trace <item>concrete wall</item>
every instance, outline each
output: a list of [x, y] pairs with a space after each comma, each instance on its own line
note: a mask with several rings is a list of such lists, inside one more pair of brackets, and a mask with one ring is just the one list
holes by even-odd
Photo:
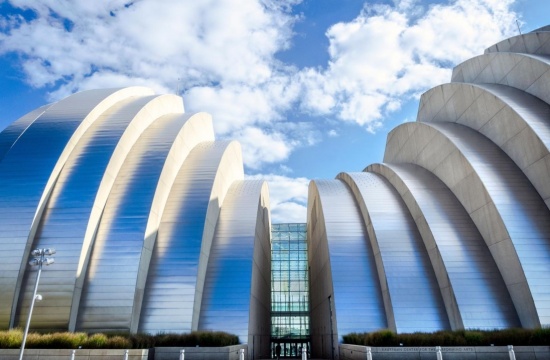
[[[119, 360], [123, 359], [126, 350], [122, 349], [80, 349], [75, 351], [75, 360]], [[23, 360], [50, 360], [71, 359], [72, 349], [25, 349]], [[130, 349], [129, 352], [128, 360], [148, 360], [149, 350], [145, 349]], [[19, 349], [0, 349], [0, 359], [5, 360], [19, 360]]]
[[[441, 350], [443, 360], [509, 360], [510, 356], [507, 346], [485, 346], [483, 347], [442, 347]], [[372, 360], [433, 360], [437, 359], [436, 351], [436, 347], [371, 347]], [[516, 360], [533, 360], [550, 359], [550, 346], [518, 346], [513, 348]], [[362, 360], [367, 359], [367, 347], [354, 345], [342, 344], [340, 347], [340, 360]]]
[[[129, 349], [128, 360], [179, 360], [180, 350], [185, 349], [185, 360], [239, 360], [239, 350], [244, 349], [246, 359], [248, 350], [248, 345], [239, 345], [224, 347], [162, 347], [151, 349]], [[126, 349], [80, 349], [75, 351], [75, 360], [123, 360]], [[24, 360], [54, 360], [71, 359], [72, 349], [26, 349], [24, 355]], [[19, 349], [0, 349], [0, 359], [5, 360], [18, 360], [19, 356]]]
[[154, 360], [179, 360], [180, 352], [183, 348], [185, 351], [185, 360], [239, 360], [239, 351], [244, 348], [245, 354], [245, 358], [247, 358], [248, 345], [244, 344], [243, 345], [239, 345], [224, 347], [213, 348], [199, 347], [172, 347], [154, 348]]

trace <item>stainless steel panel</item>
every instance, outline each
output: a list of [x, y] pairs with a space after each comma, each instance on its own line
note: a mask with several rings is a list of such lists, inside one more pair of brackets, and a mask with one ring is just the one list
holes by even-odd
[[[317, 180], [313, 182], [318, 190], [317, 196], [309, 199], [310, 203], [317, 202], [322, 212], [317, 214], [313, 208], [308, 215], [309, 226], [320, 226], [315, 224], [324, 224], [324, 229], [308, 231], [308, 243], [315, 242], [326, 242], [328, 249], [329, 262], [326, 266], [321, 264], [312, 265], [312, 262], [321, 262], [322, 250], [318, 250], [317, 244], [310, 247], [311, 279], [311, 296], [318, 296], [318, 288], [327, 286], [333, 288], [332, 300], [334, 305], [334, 315], [339, 338], [348, 333], [379, 330], [388, 327], [383, 303], [381, 290], [372, 249], [360, 212], [349, 188], [341, 180]], [[312, 334], [317, 330], [319, 321], [324, 317], [329, 317], [329, 304], [321, 305], [323, 309], [317, 309], [317, 303], [322, 299], [314, 299], [312, 303]], [[324, 271], [331, 271], [326, 275], [314, 274], [317, 266], [323, 266]], [[325, 234], [324, 238], [309, 238], [313, 233]], [[331, 281], [331, 284], [322, 284], [321, 281]], [[316, 313], [319, 311], [324, 312], [324, 316]], [[322, 218], [321, 222], [313, 218]]]
[[436, 272], [441, 290], [445, 297], [446, 292], [450, 291], [446, 305], [449, 317], [458, 316], [455, 328], [486, 329], [520, 327], [520, 322], [504, 282], [485, 242], [466, 211], [449, 189], [436, 177], [425, 169], [413, 164], [381, 164], [368, 166], [367, 171], [377, 173], [383, 176], [396, 187], [400, 189], [401, 196], [411, 212], [416, 216], [415, 220], [430, 254], [434, 269], [438, 269], [439, 273]]
[[450, 326], [433, 269], [424, 244], [412, 217], [396, 190], [382, 176], [372, 173], [342, 173], [337, 176], [351, 187], [363, 213], [363, 219], [367, 220], [367, 228], [370, 240], [375, 251], [375, 256], [379, 256], [379, 267], [383, 265], [385, 277], [380, 280], [385, 281], [397, 332], [436, 331], [450, 328]]
[[[395, 148], [387, 151], [385, 160], [389, 162], [414, 163], [430, 170], [450, 188], [470, 214], [492, 253], [507, 286], [523, 326], [533, 326], [550, 323], [550, 309], [545, 305], [550, 299], [550, 282], [540, 285], [538, 280], [545, 277], [550, 271], [550, 212], [537, 192], [527, 178], [508, 156], [497, 146], [485, 137], [473, 130], [459, 124], [429, 123], [408, 123], [400, 126], [394, 130], [393, 136], [389, 138], [387, 148]], [[415, 134], [416, 143], [409, 140], [409, 134]], [[395, 142], [401, 138], [401, 146]], [[446, 157], [441, 155], [452, 154]]]
[[[418, 114], [418, 121], [425, 122], [455, 122], [469, 127], [484, 135], [501, 148], [525, 174], [544, 200], [550, 199], [550, 188], [545, 180], [550, 177], [550, 170], [545, 163], [545, 158], [550, 160], [550, 105], [538, 98], [523, 91], [509, 86], [498, 84], [474, 84], [452, 83], [442, 85], [431, 90], [422, 95], [422, 106]], [[539, 89], [545, 86], [532, 86]], [[450, 94], [442, 98], [442, 94]], [[547, 72], [550, 65], [546, 64]], [[513, 63], [507, 65], [513, 67]], [[505, 66], [501, 64], [498, 68]]]
[[[264, 298], [267, 303], [262, 305], [269, 305], [270, 284], [269, 279], [261, 276], [269, 276], [269, 269], [263, 269], [264, 275], [257, 264], [269, 265], [269, 255], [255, 248], [256, 246], [269, 248], [269, 223], [263, 223], [261, 202], [262, 188], [267, 185], [262, 181], [236, 181], [229, 190], [220, 213], [209, 258], [199, 322], [199, 330], [225, 331], [238, 335], [241, 343], [248, 343], [250, 333], [257, 331], [256, 327], [249, 328], [249, 322], [256, 322], [253, 316], [251, 299], [254, 293], [261, 291], [266, 292]], [[264, 308], [263, 324], [258, 324], [267, 330], [269, 326], [269, 310]], [[252, 281], [255, 270], [256, 283]], [[257, 238], [260, 234], [264, 234], [264, 238]], [[260, 287], [257, 291], [254, 287]]]
[[200, 254], [208, 206], [211, 201], [212, 187], [223, 155], [230, 146], [229, 141], [203, 142], [192, 150], [179, 172], [170, 193], [160, 225], [149, 269], [140, 319], [139, 331], [152, 333], [161, 332], [183, 332], [191, 330], [194, 310], [194, 303]]
[[[138, 272], [143, 250], [147, 224], [154, 196], [165, 161], [175, 139], [190, 116], [181, 114], [170, 114], [158, 119], [144, 131], [126, 158], [107, 201], [97, 233], [82, 294], [77, 329], [87, 331], [95, 331], [108, 329], [129, 331], [132, 317]], [[127, 279], [128, 286], [123, 288], [116, 279]], [[115, 309], [118, 316], [112, 316]]]
[[521, 53], [550, 55], [550, 49], [547, 44], [550, 42], [550, 32], [546, 31], [541, 31], [539, 32], [535, 31], [515, 36], [501, 41], [491, 46], [485, 50], [485, 53], [502, 52], [510, 52]]
[[0, 133], [0, 161], [2, 160], [6, 153], [10, 150], [13, 145], [26, 129], [51, 106], [51, 104], [47, 104], [36, 109], [30, 112], [9, 125]]
[[[26, 269], [28, 254], [38, 222], [36, 216], [41, 216], [43, 203], [40, 199], [46, 200], [50, 190], [47, 186], [48, 181], [53, 182], [58, 175], [53, 171], [56, 165], [60, 166], [64, 160], [60, 158], [69, 140], [83, 129], [111, 104], [117, 101], [121, 92], [116, 89], [105, 89], [101, 90], [92, 90], [75, 94], [52, 105], [22, 133], [5, 156], [0, 165], [0, 213], [18, 213], [17, 217], [0, 217], [0, 245], [12, 249], [9, 253], [0, 254], [0, 284], [16, 275], [17, 282], [2, 287], [0, 294], [0, 328], [6, 328], [14, 319], [15, 311], [14, 306], [17, 302], [22, 276]], [[85, 121], [89, 122], [82, 127], [80, 125]], [[17, 261], [5, 261], [9, 259], [17, 259]]]
[[[45, 300], [35, 304], [32, 321], [32, 328], [67, 329], [77, 274], [77, 268], [81, 257], [83, 241], [99, 186], [105, 174], [105, 170], [120, 139], [127, 127], [142, 107], [156, 97], [154, 95], [127, 99], [119, 102], [97, 119], [82, 137], [67, 160], [60, 174], [45, 210], [32, 247], [41, 248], [52, 247], [58, 249], [55, 265], [42, 274], [40, 291]], [[32, 296], [30, 292], [34, 285], [34, 271], [28, 271], [23, 280], [22, 292], [24, 295], [21, 301], [25, 301], [25, 296]], [[28, 312], [27, 306], [20, 306], [16, 314], [18, 325], [25, 323]], [[55, 225], [67, 217], [71, 217], [73, 225], [69, 227]], [[65, 290], [61, 295], [54, 298], [50, 296], [50, 292], [59, 292], [59, 286], [64, 286]], [[64, 309], [63, 313], [54, 315], [49, 311], [52, 306]], [[55, 284], [48, 284], [48, 280], [55, 277], [57, 280]]]

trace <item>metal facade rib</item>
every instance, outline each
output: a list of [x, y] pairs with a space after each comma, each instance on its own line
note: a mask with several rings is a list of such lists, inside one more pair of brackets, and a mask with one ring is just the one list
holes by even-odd
[[[33, 243], [34, 248], [61, 248], [65, 250], [56, 256], [56, 266], [42, 275], [41, 290], [45, 300], [35, 305], [32, 324], [34, 328], [68, 329], [77, 277], [83, 271], [78, 269], [82, 259], [83, 247], [87, 245], [85, 241], [85, 235], [89, 226], [95, 227], [91, 218], [94, 206], [100, 193], [99, 189], [116, 148], [127, 129], [141, 109], [156, 100], [152, 95], [143, 97], [132, 97], [121, 101], [102, 114], [90, 127], [80, 140], [66, 162], [54, 187]], [[34, 271], [29, 271], [24, 279], [21, 296], [21, 304], [17, 314], [20, 325], [25, 322], [33, 292]], [[114, 272], [111, 281], [124, 285], [116, 276], [121, 273]], [[99, 211], [104, 210], [102, 205]]]
[[546, 165], [546, 161], [550, 161], [550, 121], [550, 105], [539, 99], [524, 92], [508, 86], [489, 84], [478, 85], [457, 83], [452, 83], [439, 86], [429, 91], [422, 96], [422, 105], [418, 114], [418, 121], [429, 122], [444, 122], [459, 123], [469, 127], [484, 135], [497, 145], [518, 165], [550, 208], [550, 186], [544, 179], [550, 177], [550, 170]]
[[388, 138], [387, 150], [385, 162], [413, 163], [429, 169], [450, 188], [471, 216], [491, 251], [507, 285], [523, 327], [534, 327], [548, 322], [549, 300], [548, 283], [542, 280], [543, 274], [550, 271], [550, 246], [548, 241], [550, 234], [549, 212], [541, 198], [526, 177], [504, 152], [482, 135], [462, 125], [447, 123], [408, 123], [397, 127]]
[[[380, 175], [372, 173], [342, 173], [337, 176], [349, 185], [359, 205], [371, 241], [375, 250], [375, 256], [380, 258], [379, 265], [384, 267], [385, 279], [381, 280], [386, 282], [388, 295], [391, 305], [395, 323], [388, 326], [398, 332], [433, 331], [449, 329], [450, 326], [436, 278], [425, 247], [411, 215], [394, 188]], [[422, 318], [417, 317], [422, 312]]]
[[0, 255], [0, 285], [3, 291], [0, 292], [0, 327], [5, 328], [15, 323], [15, 314], [22, 280], [27, 267], [27, 261], [38, 223], [56, 180], [66, 160], [80, 138], [86, 130], [103, 112], [126, 96], [144, 94], [150, 91], [139, 87], [120, 90], [114, 89], [92, 90], [76, 94], [53, 104], [36, 120], [31, 124], [13, 145], [0, 164], [0, 244], [11, 249], [9, 254]]
[[464, 62], [454, 68], [451, 82], [456, 83], [461, 82], [465, 83], [486, 84], [498, 84], [510, 86], [539, 98], [547, 103], [550, 103], [550, 93], [546, 90], [550, 79], [550, 55], [539, 55], [508, 53], [490, 53], [475, 57]]
[[[189, 116], [181, 114], [170, 114], [159, 118], [145, 130], [126, 158], [113, 187], [103, 213], [101, 223], [98, 229], [80, 305], [82, 309], [77, 323], [79, 330], [99, 331], [103, 329], [120, 330], [130, 330], [135, 296], [137, 289], [136, 285], [140, 262], [144, 245], [145, 231], [155, 192], [165, 160], [176, 137], [185, 126]], [[120, 280], [128, 280], [128, 285], [121, 287]], [[117, 274], [114, 282], [113, 273]]]
[[[265, 182], [258, 180], [250, 181], [235, 181], [229, 190], [221, 211], [211, 249], [207, 270], [198, 330], [228, 331], [239, 336], [241, 343], [249, 343], [249, 322], [254, 323], [256, 319], [249, 315], [253, 293], [257, 293], [253, 287], [263, 287], [262, 291], [270, 290], [269, 270], [261, 272], [259, 266], [269, 264], [269, 253], [259, 252], [255, 254], [255, 249], [269, 249], [269, 234], [256, 232], [265, 228], [263, 213], [267, 203], [261, 198], [267, 194], [267, 186]], [[268, 306], [263, 309], [264, 315], [269, 316], [269, 299], [264, 299], [262, 306]], [[257, 283], [252, 282], [254, 271], [256, 271]]]
[[[237, 143], [218, 141], [201, 143], [192, 150], [179, 172], [170, 194], [159, 228], [158, 234], [153, 252], [145, 290], [140, 321], [139, 331], [149, 332], [170, 331], [189, 331], [197, 329], [200, 304], [196, 302], [196, 295], [202, 296], [202, 289], [208, 257], [220, 206], [231, 182], [242, 177], [242, 161], [240, 157], [240, 148]], [[238, 166], [241, 162], [240, 172]]]
[[[316, 180], [311, 182], [308, 206], [308, 238], [311, 268], [310, 272], [311, 282], [311, 323], [312, 339], [316, 336], [323, 336], [322, 326], [327, 327], [328, 323], [321, 314], [329, 310], [329, 301], [333, 301], [335, 316], [334, 323], [335, 333], [339, 338], [351, 332], [373, 331], [389, 327], [383, 301], [380, 275], [376, 268], [375, 255], [352, 192], [342, 180]], [[330, 281], [330, 285], [323, 282]]]
[[412, 215], [428, 250], [438, 281], [453, 329], [489, 329], [520, 327], [519, 319], [500, 273], [481, 235], [467, 213], [453, 194], [439, 179], [425, 169], [413, 164], [372, 164], [365, 170], [382, 175], [397, 189]]

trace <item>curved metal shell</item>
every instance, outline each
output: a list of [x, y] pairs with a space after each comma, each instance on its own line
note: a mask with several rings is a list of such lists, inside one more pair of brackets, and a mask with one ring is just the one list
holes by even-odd
[[455, 67], [453, 70], [452, 82], [458, 82], [482, 84], [498, 84], [510, 86], [539, 98], [547, 103], [550, 103], [550, 55], [538, 55], [511, 53], [488, 53], [470, 59]]
[[239, 145], [235, 142], [218, 141], [199, 143], [190, 153], [179, 172], [170, 193], [160, 224], [153, 252], [145, 288], [140, 320], [139, 331], [154, 333], [162, 331], [176, 331], [181, 332], [197, 330], [207, 263], [218, 215], [228, 189], [232, 182], [243, 178], [242, 158]]
[[[150, 252], [145, 244], [146, 228], [152, 209], [153, 200], [157, 186], [166, 186], [159, 180], [170, 150], [177, 147], [175, 152], [185, 158], [191, 148], [203, 140], [213, 140], [213, 133], [210, 119], [202, 115], [168, 114], [160, 117], [145, 130], [126, 157], [109, 194], [97, 232], [80, 303], [79, 319], [76, 323], [79, 330], [91, 331], [114, 330], [134, 330], [131, 325], [136, 313], [139, 314], [140, 302], [136, 304], [136, 298], [142, 299], [143, 287], [137, 286], [140, 269], [148, 268], [148, 263], [141, 264], [146, 252]], [[183, 158], [176, 167], [171, 169], [174, 175], [182, 164]], [[116, 277], [120, 281], [124, 281], [125, 286], [112, 280]], [[197, 127], [202, 127], [203, 131], [197, 132]], [[158, 218], [158, 214], [153, 215]]]
[[2, 160], [6, 153], [10, 150], [13, 145], [28, 127], [49, 108], [52, 104], [47, 104], [36, 109], [30, 112], [9, 125], [0, 133], [0, 161]]
[[[162, 115], [168, 113], [183, 112], [182, 104], [178, 97], [171, 95], [134, 97], [121, 101], [106, 111], [93, 123], [74, 148], [58, 178], [38, 229], [33, 246], [39, 248], [59, 247], [65, 250], [56, 256], [56, 266], [42, 275], [41, 292], [45, 299], [36, 305], [33, 316], [33, 328], [45, 327], [49, 329], [74, 329], [80, 296], [89, 254], [101, 215], [117, 174], [134, 142], [145, 127]], [[25, 290], [22, 294], [19, 316], [20, 321], [26, 321], [27, 307], [32, 297], [34, 283], [27, 284], [28, 275], [24, 278]], [[68, 325], [72, 317], [72, 325]]]
[[532, 32], [512, 37], [499, 42], [486, 49], [484, 53], [501, 52], [509, 52], [533, 54], [537, 54], [550, 55], [550, 33], [547, 28], [542, 28], [533, 32]]
[[372, 164], [365, 171], [380, 174], [391, 183], [398, 192], [412, 215], [428, 251], [439, 285], [451, 324], [453, 329], [497, 329], [520, 327], [520, 322], [503, 280], [484, 240], [467, 213], [453, 194], [443, 183], [427, 170], [412, 164]]
[[[220, 211], [229, 188], [236, 181], [224, 218], [240, 216], [244, 208], [254, 209], [233, 230], [235, 242], [242, 241], [239, 231], [246, 227], [252, 242], [247, 244], [254, 254], [243, 260], [252, 264], [248, 277], [231, 278], [248, 296], [248, 303], [238, 309], [244, 320], [241, 335], [245, 339], [260, 340], [265, 349], [250, 347], [258, 354], [268, 353], [270, 285], [268, 187], [262, 182], [243, 182], [243, 166], [240, 145], [235, 142], [215, 142], [211, 118], [207, 113], [184, 115], [182, 98], [172, 95], [157, 96], [144, 87], [87, 91], [73, 95], [54, 104], [42, 107], [24, 116], [0, 134], [0, 218], [0, 242], [11, 250], [0, 258], [0, 297], [0, 328], [26, 321], [36, 273], [27, 263], [31, 247], [56, 247], [55, 264], [42, 272], [39, 290], [45, 300], [35, 304], [31, 328], [48, 330], [123, 331], [137, 332], [141, 323], [146, 332], [197, 330], [211, 245]], [[235, 311], [222, 307], [223, 312], [214, 312], [224, 324], [234, 318]], [[158, 313], [159, 299], [170, 305]], [[235, 224], [224, 220], [222, 228]], [[168, 311], [169, 322], [161, 316]]]
[[[309, 186], [307, 237], [308, 241], [310, 272], [311, 326], [312, 343], [318, 354], [330, 354], [331, 337], [334, 344], [346, 334], [353, 332], [373, 331], [389, 327], [386, 312], [391, 313], [391, 309], [384, 309], [382, 293], [386, 284], [379, 281], [379, 274], [376, 268], [375, 254], [372, 247], [358, 207], [348, 186], [342, 180], [314, 180]], [[325, 349], [321, 348], [323, 343]]]
[[523, 327], [535, 327], [550, 321], [550, 284], [543, 279], [550, 270], [550, 234], [549, 211], [534, 188], [521, 171], [502, 150], [482, 135], [462, 125], [449, 123], [417, 123], [406, 123], [393, 130], [388, 137], [385, 158], [385, 162], [411, 163], [419, 165], [427, 169], [445, 183], [459, 200], [478, 228], [490, 250], [504, 279], [521, 321]]
[[151, 94], [150, 90], [143, 88], [128, 88], [126, 89], [106, 89], [85, 91], [71, 96], [52, 105], [22, 133], [0, 163], [0, 245], [9, 248], [11, 252], [0, 254], [0, 285], [3, 289], [0, 293], [0, 328], [6, 328], [14, 325], [16, 308], [18, 302], [20, 289], [34, 237], [46, 203], [52, 191], [54, 185], [67, 159], [88, 128], [109, 108], [127, 97]]
[[456, 122], [469, 127], [484, 135], [501, 148], [519, 167], [526, 175], [550, 209], [550, 184], [546, 179], [550, 178], [550, 169], [546, 166], [550, 159], [550, 105], [533, 96], [509, 86], [488, 84], [480, 85], [456, 83], [442, 85], [434, 88], [422, 95], [420, 109], [418, 115], [418, 121], [427, 122]]
[[[425, 246], [412, 217], [396, 190], [380, 175], [373, 173], [341, 173], [337, 176], [350, 187], [359, 206], [374, 252], [381, 284], [388, 320], [393, 319], [394, 323], [389, 322], [389, 327], [393, 330], [399, 332], [434, 331], [449, 329], [450, 325], [436, 278]], [[417, 316], [421, 313], [422, 317]]]
[[254, 349], [256, 358], [269, 352], [269, 328], [264, 326], [270, 322], [270, 296], [271, 286], [270, 235], [269, 198], [267, 184], [259, 180], [236, 180], [228, 191], [221, 209], [209, 257], [198, 329], [212, 331], [226, 331], [239, 336], [240, 342], [250, 345], [263, 343], [263, 350], [258, 346]]

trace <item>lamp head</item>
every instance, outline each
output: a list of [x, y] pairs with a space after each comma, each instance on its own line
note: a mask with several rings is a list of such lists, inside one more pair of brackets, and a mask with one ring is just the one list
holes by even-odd
[[56, 252], [56, 250], [52, 248], [48, 248], [44, 249], [44, 254], [48, 256], [54, 255]]
[[48, 265], [50, 265], [54, 263], [56, 261], [52, 258], [45, 258], [43, 262], [43, 264]]
[[31, 255], [36, 257], [41, 255], [42, 254], [42, 250], [40, 249], [36, 249], [32, 251], [31, 254]]
[[38, 266], [40, 263], [40, 259], [38, 258], [34, 258], [29, 261], [29, 265], [34, 266]]

